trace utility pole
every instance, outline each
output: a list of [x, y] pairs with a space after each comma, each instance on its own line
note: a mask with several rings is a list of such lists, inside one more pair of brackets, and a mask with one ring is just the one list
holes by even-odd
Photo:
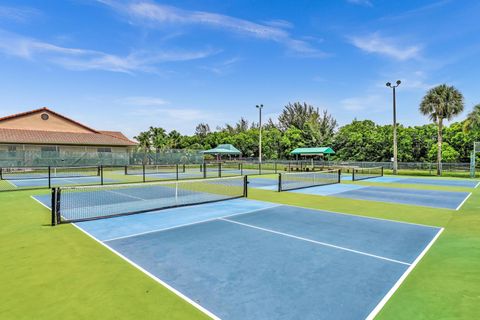
[[259, 104], [261, 105], [256, 105], [256, 107], [259, 111], [259, 153], [258, 160], [261, 165], [262, 161], [262, 114], [263, 104]]
[[392, 88], [393, 92], [393, 174], [396, 175], [398, 170], [398, 156], [397, 135], [397, 131], [396, 110], [396, 88], [401, 84], [401, 80], [397, 80], [395, 85], [393, 85], [389, 82], [385, 83], [387, 87]]

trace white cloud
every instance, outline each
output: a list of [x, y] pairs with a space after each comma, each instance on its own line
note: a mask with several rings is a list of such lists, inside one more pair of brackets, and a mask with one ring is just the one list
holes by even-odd
[[130, 18], [129, 22], [134, 21], [139, 24], [160, 28], [165, 25], [201, 25], [248, 36], [259, 39], [273, 41], [282, 44], [291, 51], [303, 56], [314, 57], [322, 57], [326, 54], [315, 48], [309, 43], [303, 40], [295, 39], [284, 29], [292, 27], [288, 22], [280, 20], [272, 21], [262, 24], [226, 15], [202, 11], [194, 11], [184, 10], [176, 7], [158, 4], [150, 1], [134, 1], [120, 2], [109, 0], [97, 0], [102, 3], [126, 15]]
[[421, 48], [417, 45], [409, 46], [401, 46], [395, 43], [393, 39], [380, 36], [379, 33], [374, 33], [363, 37], [359, 36], [350, 38], [350, 42], [355, 46], [360, 49], [368, 53], [374, 53], [390, 57], [402, 61], [411, 59], [415, 59], [420, 57]]
[[[399, 90], [424, 91], [436, 86], [439, 83], [432, 83], [428, 81], [428, 76], [425, 72], [420, 70], [414, 71], [404, 71], [392, 76], [391, 74], [383, 74], [381, 79], [388, 79], [397, 80], [397, 79], [401, 80], [401, 84]], [[377, 88], [385, 88], [385, 82], [379, 79], [377, 82]]]
[[42, 15], [40, 11], [36, 9], [27, 7], [18, 7], [0, 6], [0, 19], [9, 20], [13, 20], [17, 22], [26, 22], [37, 16], [38, 16]]
[[367, 110], [371, 112], [371, 111], [375, 111], [380, 110], [384, 108], [385, 104], [384, 98], [379, 95], [375, 94], [371, 94], [363, 97], [353, 97], [344, 99], [340, 101], [343, 109], [354, 112], [357, 111], [363, 111]]
[[359, 5], [371, 7], [373, 6], [372, 2], [369, 0], [347, 0], [347, 2], [355, 5]]
[[139, 96], [135, 96], [133, 97], [127, 97], [120, 100], [118, 101], [122, 103], [122, 104], [140, 106], [157, 106], [169, 104], [167, 103], [169, 102], [165, 100], [160, 98], [155, 97]]
[[223, 75], [229, 73], [237, 62], [241, 61], [242, 59], [238, 57], [234, 57], [223, 61], [210, 65], [201, 66], [200, 69], [202, 69], [208, 71], [217, 75]]
[[71, 70], [100, 70], [117, 72], [132, 73], [137, 71], [150, 72], [155, 71], [155, 66], [160, 63], [178, 61], [183, 61], [201, 59], [209, 56], [218, 53], [218, 50], [206, 49], [202, 51], [157, 51], [153, 52], [141, 51], [135, 51], [126, 55], [117, 55], [94, 50], [64, 47], [22, 36], [12, 33], [0, 30], [0, 53], [25, 59], [33, 60], [39, 58]]

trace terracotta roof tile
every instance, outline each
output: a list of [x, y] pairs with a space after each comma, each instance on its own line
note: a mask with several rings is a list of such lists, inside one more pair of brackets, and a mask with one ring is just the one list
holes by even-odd
[[60, 144], [83, 145], [121, 146], [133, 146], [137, 144], [127, 138], [120, 133], [111, 132], [99, 133], [83, 133], [61, 132], [17, 129], [8, 129], [0, 128], [0, 143], [15, 143], [38, 144]]

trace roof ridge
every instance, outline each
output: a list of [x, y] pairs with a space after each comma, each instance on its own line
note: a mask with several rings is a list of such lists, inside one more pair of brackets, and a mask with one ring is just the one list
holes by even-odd
[[135, 142], [131, 140], [127, 137], [125, 135], [125, 138], [117, 136], [110, 134], [106, 133], [109, 132], [117, 132], [123, 135], [124, 137], [124, 134], [120, 131], [111, 131], [99, 130], [99, 133], [102, 134], [106, 135], [119, 139], [131, 142], [132, 142], [136, 143]]
[[44, 107], [40, 108], [24, 112], [18, 113], [0, 118], [0, 122], [2, 121], [11, 119], [31, 114], [37, 113], [43, 111], [47, 111], [55, 115], [73, 123], [87, 129], [96, 133], [98, 133], [98, 130], [96, 130], [83, 124], [63, 115], [56, 112], [52, 110], [47, 107]]

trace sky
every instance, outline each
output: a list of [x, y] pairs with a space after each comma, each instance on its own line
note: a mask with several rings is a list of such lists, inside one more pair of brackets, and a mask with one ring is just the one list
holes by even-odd
[[241, 117], [257, 122], [258, 114], [255, 105], [264, 104], [264, 117], [276, 118], [287, 103], [296, 101], [305, 102], [333, 114], [341, 126], [355, 119], [370, 119], [380, 124], [392, 123], [392, 90], [385, 87], [385, 82], [403, 81], [397, 90], [397, 120], [404, 125], [420, 125], [430, 121], [418, 113], [418, 105], [428, 89], [441, 83], [454, 84], [465, 96], [465, 113], [480, 102], [480, 92], [478, 83], [480, 46], [480, 2], [473, 0], [405, 1], [345, 0], [328, 1], [190, 0], [161, 1], [139, 0], [41, 0], [1, 0], [0, 5], [0, 117], [45, 106], [99, 130], [119, 130], [132, 137], [152, 125], [192, 135], [198, 122], [206, 122], [213, 129], [226, 123], [234, 123]]

